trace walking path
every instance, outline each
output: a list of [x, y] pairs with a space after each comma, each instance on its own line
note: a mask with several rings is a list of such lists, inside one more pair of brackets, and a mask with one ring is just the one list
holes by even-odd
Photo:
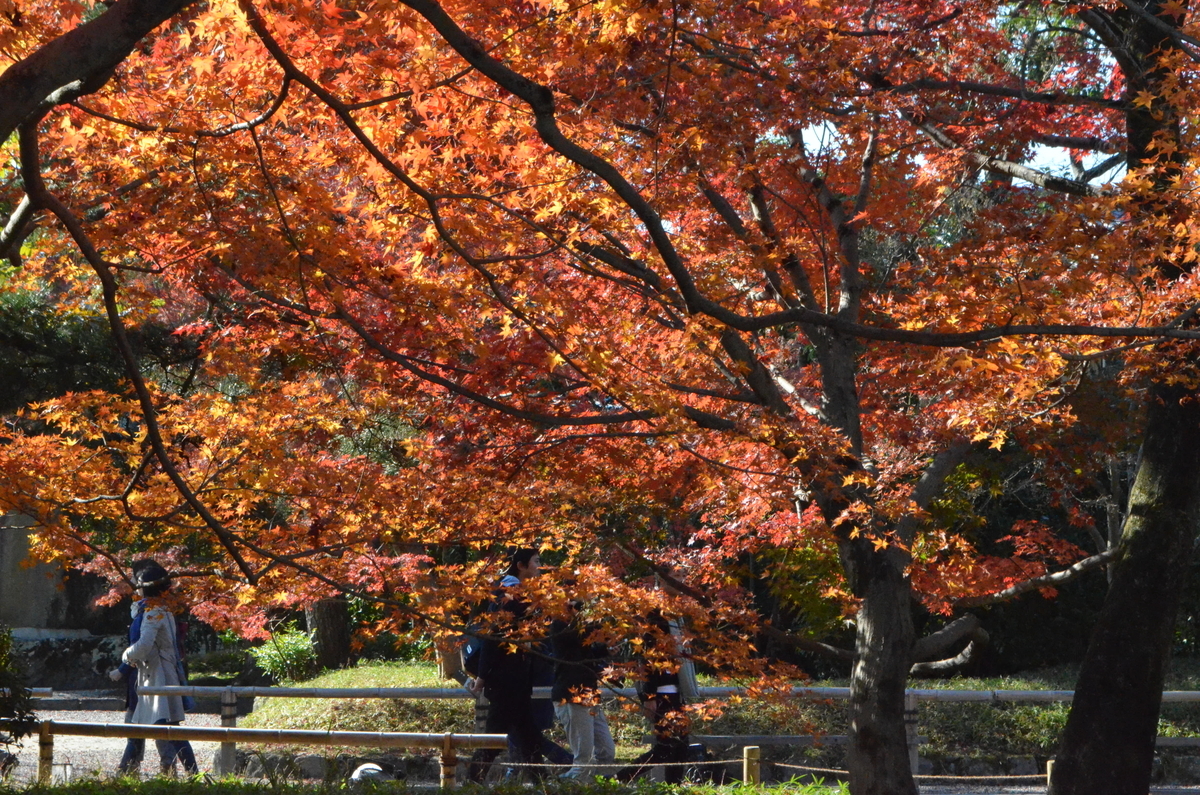
[[[71, 764], [71, 775], [75, 778], [114, 775], [127, 740], [120, 738], [100, 738], [63, 735], [55, 737], [54, 761], [56, 765]], [[12, 783], [27, 784], [36, 779], [38, 764], [38, 744], [36, 735], [26, 739], [18, 754], [19, 765], [10, 778]], [[124, 711], [84, 711], [58, 711], [42, 713], [42, 716], [55, 720], [101, 723], [124, 723]], [[213, 755], [220, 744], [211, 742], [192, 742], [202, 772], [211, 772]], [[187, 716], [186, 726], [220, 726], [219, 716], [214, 714], [195, 714]], [[153, 741], [148, 741], [143, 772], [157, 772], [157, 758]]]

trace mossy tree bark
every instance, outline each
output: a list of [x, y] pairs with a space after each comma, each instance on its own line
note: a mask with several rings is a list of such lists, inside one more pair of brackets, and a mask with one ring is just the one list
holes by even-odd
[[856, 656], [851, 679], [851, 730], [848, 750], [851, 792], [857, 795], [916, 795], [917, 790], [910, 769], [904, 721], [904, 699], [914, 642], [914, 629], [911, 612], [911, 587], [905, 572], [909, 556], [897, 547], [877, 551], [865, 538], [843, 542], [842, 553], [853, 592], [862, 600], [856, 618]]
[[307, 606], [305, 612], [307, 626], [314, 640], [318, 666], [322, 669], [336, 669], [345, 667], [351, 661], [352, 653], [349, 605], [345, 598], [334, 597], [319, 600]]
[[1144, 795], [1149, 788], [1162, 688], [1181, 588], [1187, 572], [1200, 518], [1200, 395], [1180, 387], [1158, 387], [1153, 392], [1138, 471], [1130, 495], [1129, 509], [1121, 539], [1122, 552], [1081, 669], [1075, 696], [1053, 772], [1049, 795]]

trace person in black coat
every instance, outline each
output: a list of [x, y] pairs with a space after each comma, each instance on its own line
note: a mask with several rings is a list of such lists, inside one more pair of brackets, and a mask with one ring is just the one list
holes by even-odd
[[[471, 692], [482, 692], [489, 702], [485, 732], [508, 734], [511, 761], [527, 767], [541, 762], [543, 735], [534, 718], [532, 707], [533, 673], [530, 654], [526, 649], [493, 637], [483, 639], [478, 666], [478, 674], [470, 686]], [[507, 572], [488, 611], [502, 614], [493, 634], [502, 634], [505, 624], [515, 627], [527, 612], [529, 606], [510, 591], [513, 587], [539, 573], [540, 559], [536, 550], [520, 549], [512, 555]], [[481, 749], [472, 757], [467, 776], [473, 781], [482, 781], [488, 767], [499, 753], [497, 749]]]

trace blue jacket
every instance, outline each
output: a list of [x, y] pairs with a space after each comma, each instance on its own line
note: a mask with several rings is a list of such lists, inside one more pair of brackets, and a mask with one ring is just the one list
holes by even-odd
[[[137, 668], [123, 661], [117, 669], [125, 676], [126, 684], [126, 710], [135, 709], [137, 702]], [[134, 604], [134, 613], [129, 632], [129, 645], [135, 644], [140, 638], [142, 621], [144, 612], [144, 600], [140, 600]]]

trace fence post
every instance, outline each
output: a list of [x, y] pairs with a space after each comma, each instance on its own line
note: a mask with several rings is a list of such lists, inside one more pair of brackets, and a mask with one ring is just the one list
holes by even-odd
[[443, 738], [441, 753], [441, 766], [440, 785], [442, 789], [451, 789], [457, 786], [456, 778], [457, 756], [452, 733], [446, 733]]
[[915, 776], [919, 771], [919, 745], [918, 722], [918, 698], [916, 694], [906, 692], [904, 699], [904, 719], [910, 766], [910, 770]]
[[54, 751], [54, 740], [52, 730], [52, 721], [43, 721], [40, 726], [39, 734], [38, 784], [49, 784], [51, 780]]
[[[222, 742], [214, 759], [214, 775], [234, 775], [236, 766], [236, 742]], [[221, 693], [220, 715], [221, 727], [226, 728], [237, 728], [237, 696], [231, 686]]]
[[761, 783], [760, 755], [760, 746], [746, 746], [743, 750], [743, 783], [757, 785]]

